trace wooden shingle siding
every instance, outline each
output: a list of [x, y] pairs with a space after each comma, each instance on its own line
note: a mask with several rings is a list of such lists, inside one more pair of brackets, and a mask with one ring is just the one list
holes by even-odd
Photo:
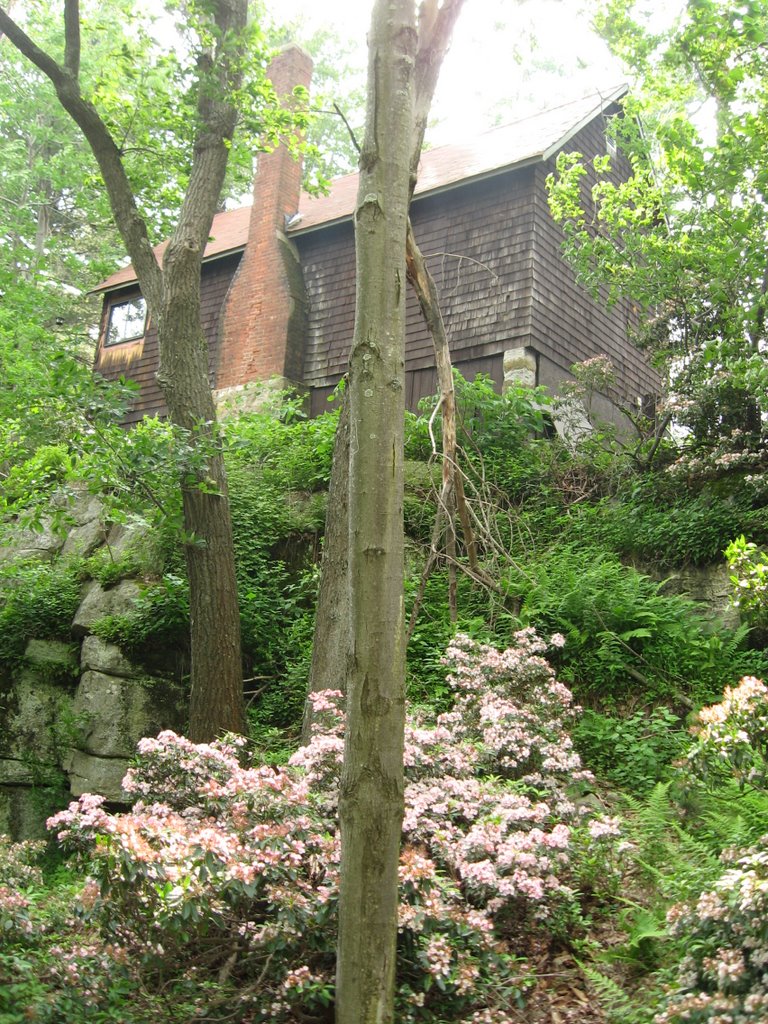
[[[406, 371], [406, 408], [415, 413], [419, 411], [419, 404], [422, 399], [435, 395], [437, 391], [437, 375], [433, 366], [422, 369], [411, 369]], [[503, 378], [503, 358], [500, 354], [453, 364], [467, 380], [473, 380], [480, 373], [492, 378], [496, 390], [500, 392]], [[309, 405], [309, 413], [312, 418], [335, 407], [329, 400], [338, 381], [333, 384], [312, 388], [310, 392]]]
[[[534, 228], [534, 206], [531, 193], [533, 169], [505, 175], [414, 202], [412, 210], [413, 228], [437, 285], [454, 363], [482, 359], [522, 343], [531, 330], [532, 243]], [[309, 305], [309, 333], [303, 380], [310, 388], [329, 389], [346, 370], [354, 326], [355, 279], [354, 241], [350, 222], [298, 238]], [[433, 347], [414, 293], [409, 288], [407, 308], [406, 373], [429, 369], [434, 365]], [[435, 390], [416, 388], [420, 397]]]
[[[546, 176], [555, 170], [553, 160], [536, 168], [537, 184], [534, 190], [536, 214], [536, 239], [533, 248], [533, 301], [530, 345], [560, 367], [565, 378], [573, 364], [596, 355], [605, 354], [612, 360], [623, 389], [630, 398], [658, 391], [658, 379], [641, 352], [627, 340], [637, 322], [638, 312], [629, 301], [623, 300], [608, 308], [604, 301], [594, 301], [585, 288], [577, 284], [574, 273], [562, 255], [562, 229], [554, 222], [548, 207], [545, 184]], [[588, 158], [605, 153], [605, 140], [599, 121], [595, 121], [576, 135], [566, 149], [580, 152]], [[618, 155], [614, 176], [626, 176], [629, 172], [626, 160]], [[593, 171], [585, 181], [585, 191], [589, 192], [596, 179]]]
[[[581, 152], [587, 160], [606, 151], [605, 126], [624, 90], [619, 88], [604, 101], [585, 97], [455, 146], [441, 147], [425, 154], [411, 214], [416, 237], [435, 280], [454, 364], [468, 377], [486, 371], [501, 388], [505, 351], [537, 357], [541, 381], [554, 390], [569, 375], [572, 364], [604, 352], [613, 361], [621, 388], [630, 399], [659, 391], [659, 380], [630, 340], [640, 314], [626, 301], [609, 308], [582, 289], [562, 254], [562, 232], [548, 209], [545, 181], [556, 161], [543, 159], [557, 148]], [[347, 368], [355, 319], [355, 255], [352, 213], [357, 182], [355, 174], [337, 180], [328, 197], [301, 198], [298, 227], [285, 230], [284, 215], [297, 209], [294, 199], [281, 191], [284, 174], [276, 160], [263, 159], [255, 184], [253, 208], [217, 214], [202, 278], [203, 325], [208, 339], [212, 386], [226, 389], [275, 376], [302, 383], [310, 390], [313, 415], [328, 407], [325, 400]], [[151, 322], [145, 339], [100, 349], [95, 369], [112, 378], [123, 374], [138, 382], [142, 390], [127, 422], [165, 410], [157, 382], [157, 338]], [[414, 293], [408, 287], [406, 315], [406, 402], [411, 409], [436, 389], [433, 346]], [[139, 294], [123, 270], [102, 284], [108, 303]], [[617, 180], [626, 180], [632, 169], [619, 152], [613, 163]], [[589, 199], [594, 173], [582, 181], [582, 197]], [[244, 246], [246, 255], [234, 286], [229, 290]]]
[[[142, 343], [125, 343], [99, 349], [94, 367], [95, 372], [110, 380], [116, 380], [124, 376], [139, 385], [139, 392], [123, 422], [131, 426], [143, 418], [166, 413], [165, 401], [156, 379], [159, 362], [157, 331], [151, 318]], [[217, 356], [219, 321], [222, 304], [241, 256], [237, 254], [203, 265], [201, 287], [201, 311], [202, 325], [209, 347], [209, 368], [212, 386], [216, 386], [213, 376]], [[103, 317], [108, 316], [109, 304], [140, 294], [138, 287], [134, 286], [110, 293]]]
[[355, 310], [355, 258], [353, 229], [350, 221], [294, 240], [299, 249], [307, 297], [308, 312], [307, 341], [304, 362], [304, 382], [311, 387], [326, 386], [337, 381], [346, 370], [353, 335]]

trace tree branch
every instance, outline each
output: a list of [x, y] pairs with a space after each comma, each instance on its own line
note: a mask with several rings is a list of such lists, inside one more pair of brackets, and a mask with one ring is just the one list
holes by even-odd
[[438, 8], [438, 0], [423, 0], [419, 10], [419, 37], [415, 68], [414, 121], [411, 155], [411, 195], [416, 183], [418, 166], [433, 96], [437, 83], [442, 63], [449, 47], [454, 26], [465, 0], [444, 0]]
[[79, 0], [66, 0], [64, 12], [65, 40], [65, 67], [76, 81], [79, 77], [81, 48], [79, 10]]
[[83, 98], [78, 82], [69, 69], [61, 67], [53, 58], [34, 43], [4, 9], [0, 7], [0, 30], [19, 51], [25, 57], [49, 78], [62, 105], [79, 127], [90, 146], [98, 163], [110, 200], [116, 223], [132, 261], [144, 295], [151, 311], [157, 314], [161, 308], [162, 292], [162, 275], [150, 242], [145, 224], [137, 209], [132, 189], [124, 169], [118, 148], [93, 105]]
[[441, 500], [446, 504], [450, 531], [453, 518], [452, 506], [458, 511], [471, 568], [475, 569], [477, 564], [476, 544], [467, 509], [461, 475], [458, 471], [456, 433], [456, 411], [450, 352], [436, 286], [415, 238], [409, 217], [407, 233], [406, 262], [408, 277], [416, 292], [425, 321], [433, 341], [437, 373], [441, 397], [441, 407], [443, 422], [443, 455]]
[[333, 103], [333, 110], [340, 118], [344, 124], [350, 137], [350, 139], [358, 155], [361, 153], [361, 147], [348, 120], [337, 103]]
[[201, 76], [209, 80], [198, 85], [197, 110], [201, 125], [195, 139], [193, 159], [188, 187], [181, 206], [178, 222], [165, 254], [165, 261], [181, 258], [201, 259], [222, 190], [230, 147], [239, 115], [232, 96], [242, 83], [243, 63], [239, 68], [233, 63], [240, 59], [238, 46], [234, 59], [229, 52], [232, 47], [232, 37], [244, 33], [247, 20], [247, 4], [239, 0], [221, 0], [215, 6], [214, 22], [218, 39], [215, 52], [201, 54], [199, 66]]

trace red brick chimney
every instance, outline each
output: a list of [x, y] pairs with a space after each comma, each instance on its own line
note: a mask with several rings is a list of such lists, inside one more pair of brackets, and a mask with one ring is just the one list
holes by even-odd
[[[285, 234], [285, 218], [297, 212], [301, 190], [302, 165], [289, 154], [287, 147], [281, 144], [275, 151], [259, 155], [253, 189], [253, 200], [248, 239], [239, 267], [226, 296], [221, 318], [219, 354], [215, 383], [216, 398], [227, 398], [248, 383], [277, 377], [287, 384], [301, 383], [303, 371], [303, 353], [306, 337], [306, 303], [301, 268], [297, 251]], [[290, 44], [273, 60], [268, 73], [279, 99], [285, 100], [296, 85], [310, 86], [312, 59], [298, 46]]]

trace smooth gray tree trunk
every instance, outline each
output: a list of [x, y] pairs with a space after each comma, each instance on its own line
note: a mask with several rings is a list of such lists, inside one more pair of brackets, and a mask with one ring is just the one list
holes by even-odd
[[348, 584], [350, 611], [345, 748], [340, 793], [341, 860], [336, 992], [336, 1024], [393, 1024], [398, 900], [398, 872], [404, 798], [403, 751], [405, 708], [405, 650], [403, 512], [403, 464], [406, 255], [408, 212], [429, 108], [439, 70], [462, 0], [423, 0], [417, 27], [415, 0], [375, 0], [369, 37], [366, 134], [360, 157], [360, 180], [355, 216], [357, 293], [355, 326], [350, 367]]
[[355, 216], [357, 289], [355, 326], [350, 368], [350, 448], [349, 549], [351, 643], [344, 759], [340, 795], [341, 867], [336, 992], [336, 1024], [390, 1024], [393, 1020], [398, 898], [398, 868], [403, 809], [403, 763], [405, 644], [403, 581], [403, 437], [404, 415], [405, 257], [413, 118], [413, 81], [417, 39], [414, 0], [375, 0], [369, 37], [367, 124], [360, 162], [360, 180]]

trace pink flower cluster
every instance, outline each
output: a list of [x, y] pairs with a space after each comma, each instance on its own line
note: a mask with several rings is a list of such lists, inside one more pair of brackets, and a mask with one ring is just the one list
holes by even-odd
[[[768, 1018], [768, 941], [764, 924], [768, 915], [768, 835], [758, 845], [735, 857], [733, 866], [726, 869], [711, 891], [702, 894], [695, 905], [675, 905], [667, 915], [671, 933], [683, 937], [690, 952], [680, 964], [677, 987], [670, 995], [667, 1006], [656, 1018], [656, 1024], [693, 1024], [763, 1024]], [[722, 858], [727, 864], [732, 858], [726, 853]]]
[[0, 834], [0, 939], [6, 942], [21, 941], [32, 935], [37, 928], [31, 914], [32, 905], [25, 891], [42, 884], [42, 874], [37, 864], [45, 848], [45, 843], [32, 841], [13, 844], [7, 836]]
[[727, 687], [720, 703], [701, 709], [693, 729], [696, 739], [689, 749], [687, 759], [690, 770], [702, 779], [732, 776], [744, 784], [763, 787], [768, 783], [768, 766], [763, 752], [768, 748], [768, 688], [760, 679], [745, 676], [735, 688]]
[[[62, 842], [86, 855], [94, 864], [102, 895], [89, 894], [88, 905], [106, 937], [142, 964], [145, 980], [175, 973], [230, 978], [234, 1008], [253, 1021], [294, 1021], [296, 1013], [319, 1014], [332, 996], [339, 852], [336, 830], [336, 801], [343, 749], [344, 710], [340, 691], [313, 694], [315, 716], [310, 742], [280, 768], [242, 764], [244, 753], [233, 741], [196, 745], [170, 731], [140, 742], [138, 761], [123, 785], [140, 799], [129, 813], [109, 814], [98, 797], [85, 796], [48, 822]], [[502, 944], [509, 923], [528, 909], [534, 918], [547, 918], [560, 900], [573, 901], [585, 869], [610, 877], [616, 823], [578, 805], [579, 788], [589, 781], [565, 729], [577, 709], [543, 657], [547, 646], [530, 630], [522, 630], [506, 652], [459, 637], [445, 656], [456, 697], [453, 708], [433, 721], [411, 717], [406, 732], [406, 802], [401, 877], [398, 1022], [421, 1021], [429, 1010], [477, 1023], [506, 1021], [496, 993], [525, 990], [528, 978]], [[258, 993], [246, 980], [259, 977]]]
[[[443, 660], [450, 669], [448, 680], [455, 692], [454, 707], [431, 722], [418, 715], [410, 715], [406, 728], [404, 753], [406, 774], [404, 839], [423, 848], [440, 868], [458, 881], [469, 902], [495, 915], [528, 906], [538, 917], [547, 917], [559, 898], [571, 900], [582, 865], [588, 861], [594, 874], [596, 857], [607, 884], [616, 874], [612, 839], [618, 835], [617, 822], [578, 808], [573, 799], [579, 786], [591, 782], [565, 728], [578, 712], [569, 690], [559, 682], [543, 655], [548, 646], [530, 628], [516, 632], [513, 646], [503, 652], [459, 634]], [[315, 729], [310, 744], [293, 756], [291, 764], [303, 766], [312, 780], [320, 780], [326, 792], [336, 793], [343, 749], [343, 715], [341, 693], [332, 692], [312, 698], [325, 715]]]
[[[676, 988], [670, 993], [665, 1010], [656, 1016], [656, 1024], [762, 1024], [768, 1016], [768, 834], [753, 847], [743, 851], [728, 850], [720, 857], [726, 868], [711, 889], [700, 894], [695, 903], [674, 905], [666, 917], [672, 934], [683, 938], [689, 952], [680, 965]], [[688, 769], [708, 784], [713, 779], [735, 780], [765, 789], [768, 779], [764, 753], [768, 739], [768, 687], [755, 677], [744, 677], [735, 688], [726, 688], [722, 702], [701, 710], [694, 731], [696, 738], [688, 754]]]

